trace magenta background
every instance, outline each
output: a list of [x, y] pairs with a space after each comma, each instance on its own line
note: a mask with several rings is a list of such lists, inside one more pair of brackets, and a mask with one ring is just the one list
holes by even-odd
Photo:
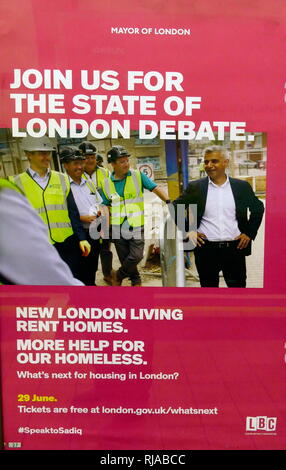
[[[206, 289], [146, 288], [133, 290], [124, 288], [83, 288], [2, 286], [1, 329], [2, 389], [5, 441], [22, 442], [25, 449], [285, 449], [286, 424], [284, 344], [286, 340], [285, 329], [285, 156], [285, 15], [286, 5], [284, 0], [269, 1], [221, 0], [164, 2], [160, 0], [134, 1], [131, 6], [126, 0], [104, 2], [65, 0], [44, 2], [10, 0], [1, 2], [0, 10], [1, 64], [0, 127], [10, 127], [10, 117], [14, 115], [9, 86], [14, 68], [48, 68], [71, 69], [75, 72], [81, 69], [118, 70], [122, 79], [127, 70], [179, 71], [184, 74], [184, 95], [202, 97], [201, 110], [195, 112], [190, 121], [247, 121], [247, 131], [266, 132], [268, 137], [267, 190], [265, 246], [265, 276], [263, 289]], [[179, 307], [184, 309], [185, 319], [181, 322], [130, 322], [128, 338], [145, 340], [149, 363], [148, 372], [180, 372], [178, 381], [91, 382], [18, 380], [14, 371], [22, 369], [15, 361], [15, 305], [49, 305], [151, 307]], [[30, 415], [17, 413], [17, 393], [55, 394], [60, 397], [59, 406], [94, 406], [98, 404], [146, 407], [174, 406], [211, 408], [216, 406], [221, 410], [218, 416], [172, 415], [137, 416], [123, 415]], [[111, 26], [187, 27], [192, 29], [191, 36], [129, 36], [110, 34]], [[18, 425], [34, 427], [65, 425], [85, 428], [84, 436], [59, 437], [17, 434]], [[245, 436], [246, 416], [273, 416], [278, 418], [276, 436]], [[83, 93], [87, 95], [98, 92], [83, 91], [75, 86], [70, 94]], [[120, 371], [120, 367], [105, 366], [98, 369]], [[92, 120], [94, 115], [66, 116]], [[127, 93], [123, 79], [122, 87], [113, 94]], [[157, 119], [174, 119], [158, 113]], [[69, 93], [63, 89], [54, 93], [65, 93], [68, 101]], [[160, 102], [167, 95], [156, 93]], [[74, 366], [77, 371], [84, 367]]]

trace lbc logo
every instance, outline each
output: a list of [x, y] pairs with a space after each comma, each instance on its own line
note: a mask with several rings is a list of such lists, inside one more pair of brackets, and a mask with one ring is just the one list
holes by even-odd
[[256, 416], [258, 417], [247, 417], [246, 420], [246, 430], [249, 431], [265, 431], [269, 432], [272, 431], [272, 432], [276, 430], [277, 417], [276, 419], [276, 417]]

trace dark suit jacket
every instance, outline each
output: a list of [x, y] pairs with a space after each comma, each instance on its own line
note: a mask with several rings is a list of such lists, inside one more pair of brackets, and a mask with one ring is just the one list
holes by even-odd
[[[262, 220], [264, 211], [264, 205], [255, 195], [249, 183], [243, 180], [233, 178], [229, 177], [230, 183], [234, 198], [236, 210], [236, 214], [239, 230], [243, 233], [247, 235], [253, 240], [255, 239], [257, 232]], [[180, 229], [189, 231], [199, 226], [205, 209], [209, 181], [208, 176], [199, 180], [191, 181], [185, 191], [173, 203], [175, 210], [175, 214], [177, 215], [179, 204], [185, 205], [186, 210], [191, 203], [197, 206], [197, 219], [195, 222], [196, 226], [192, 226], [188, 221], [187, 228], [182, 226], [182, 222], [176, 217], [177, 224]], [[251, 242], [244, 251], [246, 256], [247, 255], [251, 254]]]

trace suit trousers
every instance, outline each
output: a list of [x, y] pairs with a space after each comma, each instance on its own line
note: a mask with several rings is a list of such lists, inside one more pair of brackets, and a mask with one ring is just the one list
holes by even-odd
[[85, 285], [90, 286], [95, 286], [96, 274], [98, 268], [98, 264], [100, 252], [102, 244], [102, 240], [100, 239], [95, 240], [90, 237], [88, 230], [86, 230], [86, 239], [89, 243], [91, 247], [91, 251], [87, 257], [81, 257], [80, 266], [80, 271], [79, 278]]
[[79, 241], [74, 234], [62, 242], [57, 242], [53, 245], [56, 249], [59, 255], [62, 259], [69, 267], [74, 277], [80, 280], [80, 271], [81, 255], [81, 251], [79, 245]]
[[111, 243], [109, 239], [102, 239], [100, 245], [100, 258], [101, 262], [102, 270], [104, 277], [108, 277], [111, 276], [112, 267], [113, 255], [111, 249]]
[[244, 251], [237, 248], [238, 241], [222, 242], [210, 242], [206, 240], [204, 245], [201, 247], [196, 247], [194, 251], [196, 265], [200, 280], [201, 287], [219, 287], [219, 273], [222, 271], [225, 281], [228, 287], [246, 287], [246, 264]]

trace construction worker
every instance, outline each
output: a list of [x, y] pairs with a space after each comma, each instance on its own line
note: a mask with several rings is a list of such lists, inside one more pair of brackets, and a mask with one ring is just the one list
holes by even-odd
[[124, 278], [130, 278], [132, 286], [141, 286], [141, 280], [137, 265], [143, 259], [144, 243], [144, 198], [143, 194], [144, 188], [156, 194], [159, 198], [167, 203], [170, 203], [168, 195], [143, 173], [138, 170], [131, 170], [129, 160], [130, 154], [123, 146], [113, 146], [107, 154], [108, 162], [113, 166], [113, 171], [110, 178], [104, 180], [104, 186], [102, 191], [103, 203], [110, 207], [110, 221], [112, 232], [112, 237], [121, 265], [118, 271], [112, 271], [113, 285], [121, 285]]
[[84, 169], [85, 158], [80, 150], [69, 147], [64, 147], [60, 153], [60, 160], [64, 167], [69, 177], [71, 190], [80, 214], [80, 218], [86, 233], [86, 238], [91, 246], [91, 251], [88, 257], [82, 258], [79, 278], [83, 281], [85, 285], [95, 285], [96, 272], [98, 268], [98, 263], [99, 255], [102, 243], [102, 240], [99, 236], [99, 232], [97, 231], [98, 237], [95, 239], [91, 237], [89, 232], [91, 224], [99, 217], [104, 209], [108, 212], [106, 207], [101, 207], [102, 198], [98, 192], [94, 183], [91, 179], [88, 180], [82, 177]]
[[[101, 166], [100, 162], [98, 160], [97, 148], [89, 141], [83, 141], [79, 146], [85, 159], [83, 178], [85, 178], [93, 183], [97, 189], [103, 188], [103, 183], [105, 178], [109, 177], [109, 170]], [[104, 281], [109, 285], [112, 285], [111, 270], [112, 272], [112, 261], [113, 257], [111, 249], [111, 245], [110, 240], [106, 239], [102, 239], [100, 249], [100, 257]]]
[[97, 167], [104, 168], [103, 161], [103, 157], [99, 154], [98, 153], [96, 157]]
[[49, 138], [45, 136], [38, 138], [27, 136], [22, 141], [22, 147], [29, 161], [29, 168], [21, 174], [8, 178], [20, 188], [36, 211], [48, 228], [49, 240], [57, 250], [61, 258], [67, 263], [75, 277], [78, 278], [78, 271], [80, 264], [81, 256], [88, 256], [90, 249], [90, 245], [86, 239], [86, 235], [79, 217], [79, 213], [72, 194], [68, 178], [65, 174], [51, 170], [50, 165], [53, 148]]
[[205, 170], [205, 166], [204, 161], [205, 160], [201, 159], [200, 158], [199, 169], [200, 178], [204, 177], [206, 175]]
[[102, 188], [104, 179], [109, 176], [109, 170], [105, 168], [98, 164], [97, 155], [97, 149], [92, 143], [88, 141], [84, 141], [79, 145], [79, 149], [85, 157], [84, 177], [87, 179], [91, 179], [94, 183], [97, 188]]
[[38, 216], [18, 187], [12, 183], [6, 180], [0, 179], [0, 217], [1, 221], [0, 230], [0, 284], [7, 284], [30, 285], [59, 285], [84, 286], [81, 282], [73, 277], [69, 267], [62, 260], [53, 246], [48, 239], [47, 227]]

